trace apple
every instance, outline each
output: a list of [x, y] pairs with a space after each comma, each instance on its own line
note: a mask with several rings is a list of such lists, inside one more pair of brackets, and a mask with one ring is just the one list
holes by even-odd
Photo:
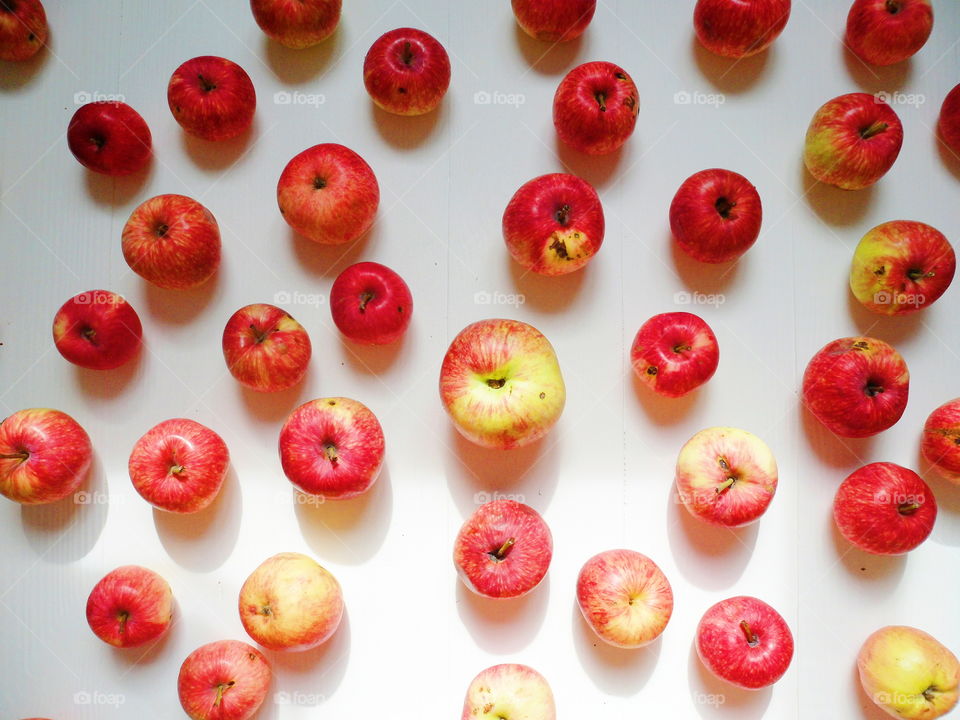
[[252, 304], [239, 309], [231, 316], [225, 327], [222, 339], [222, 348], [227, 367], [234, 378], [246, 387], [259, 392], [275, 392], [285, 390], [299, 383], [306, 373], [312, 351], [310, 339], [305, 329], [290, 315], [280, 308], [267, 304]]
[[272, 556], [259, 565], [246, 580], [240, 590], [238, 604], [241, 621], [247, 633], [259, 644], [271, 650], [302, 651], [318, 646], [331, 637], [339, 625], [344, 609], [341, 587], [333, 575], [308, 556], [294, 552], [286, 552]]
[[638, 552], [624, 549], [604, 551], [589, 559], [580, 570], [577, 582], [577, 601], [584, 619], [600, 639], [613, 646], [624, 648], [638, 648], [650, 643], [662, 634], [672, 615], [674, 603], [672, 588], [665, 575], [653, 560]]
[[601, 202], [594, 188], [586, 181], [572, 174], [553, 173], [539, 176], [523, 184], [511, 198], [503, 214], [502, 225], [503, 236], [511, 256], [526, 269], [543, 275], [554, 276], [573, 272], [586, 265], [600, 249], [604, 237], [605, 223]]
[[558, 420], [565, 404], [565, 387], [553, 346], [537, 329], [524, 322], [507, 319], [487, 319], [470, 324], [454, 338], [443, 359], [440, 376], [440, 392], [442, 403], [458, 431], [472, 442], [487, 448], [508, 449], [529, 445], [545, 435]]
[[220, 490], [229, 467], [229, 453], [226, 445], [220, 436], [208, 427], [187, 418], [175, 418], [159, 423], [142, 436], [135, 444], [128, 461], [128, 472], [135, 489], [148, 502], [158, 509], [180, 513], [191, 513], [200, 511], [210, 505]]
[[860, 680], [866, 695], [879, 707], [892, 717], [923, 720], [932, 720], [950, 712], [957, 703], [960, 680], [960, 663], [953, 653], [928, 633], [910, 626], [887, 626], [877, 630], [868, 637], [858, 653], [857, 664]]
[[534, 589], [545, 577], [552, 558], [553, 546], [551, 532], [542, 517], [532, 508], [517, 501], [506, 499], [483, 503], [462, 526], [455, 541], [453, 559], [460, 578], [466, 587], [479, 595], [492, 598], [515, 598], [525, 595]]
[[924, 426], [921, 445], [922, 454], [938, 473], [952, 482], [960, 484], [960, 398], [956, 398], [940, 406], [929, 415]]
[[938, 119], [938, 128], [939, 136], [945, 144], [956, 156], [960, 156], [960, 83], [947, 94], [941, 107]]
[[488, 668], [479, 673], [469, 685], [463, 705], [462, 720], [556, 720], [556, 712], [553, 694], [547, 680], [538, 672], [529, 666], [518, 664], [500, 664]]
[[596, 61], [582, 64], [569, 71], [559, 84], [553, 101], [553, 120], [556, 131], [563, 142], [574, 149], [592, 155], [609, 154], [620, 148], [634, 131], [639, 109], [639, 94], [634, 82], [622, 68], [610, 62]]
[[890, 169], [898, 157], [903, 140], [903, 129], [899, 118], [892, 108], [880, 97], [864, 93], [851, 93], [834, 98], [820, 107], [813, 117], [807, 131], [804, 149], [804, 164], [815, 180], [849, 190], [859, 190], [874, 184]]
[[53, 323], [53, 337], [56, 348], [65, 359], [83, 368], [99, 370], [115, 369], [131, 360], [139, 351], [142, 338], [142, 326], [138, 315], [131, 305], [121, 296], [105, 290], [91, 290], [77, 295], [66, 301], [56, 313]]
[[148, 125], [136, 110], [123, 102], [91, 102], [80, 107], [71, 118], [67, 132], [68, 145], [75, 158], [85, 167], [95, 172], [112, 176], [121, 176], [135, 173], [146, 166], [152, 154], [152, 137]]
[[719, 363], [719, 348], [717, 340], [709, 325], [697, 315], [685, 312], [672, 312], [655, 315], [642, 324], [635, 337], [631, 350], [631, 363], [635, 373], [649, 387], [658, 394], [673, 398], [681, 397], [705, 383], [714, 375]]
[[864, 62], [879, 66], [891, 65], [903, 61], [916, 53], [923, 47], [930, 35], [933, 27], [933, 9], [929, 0], [853, 0], [847, 19], [845, 43], [850, 50]]
[[596, 0], [512, 0], [512, 8], [518, 24], [527, 34], [536, 39], [552, 43], [569, 41], [581, 36], [593, 18], [597, 4]]
[[340, 19], [342, 0], [250, 0], [251, 9], [256, 23], [267, 36], [287, 47], [295, 49], [303, 49], [318, 44], [334, 33]]
[[86, 606], [86, 619], [93, 633], [106, 644], [121, 648], [137, 647], [163, 636], [170, 626], [173, 608], [172, 592], [166, 580], [154, 571], [135, 565], [125, 565], [117, 568], [107, 574], [97, 583], [89, 594]]
[[124, 258], [131, 269], [141, 277], [158, 287], [169, 289], [189, 289], [203, 284], [218, 270], [221, 256], [221, 241], [219, 227], [213, 215], [201, 204], [192, 198], [175, 194], [166, 194], [153, 197], [139, 205], [132, 213], [122, 230], [122, 250]]
[[42, 408], [18, 410], [0, 423], [0, 494], [22, 504], [38, 504], [54, 502], [74, 493], [83, 482], [92, 460], [92, 447], [88, 434], [72, 417], [58, 410]]
[[781, 678], [791, 664], [794, 648], [793, 636], [783, 617], [771, 606], [755, 597], [737, 596], [720, 601], [708, 609], [699, 622], [696, 633], [696, 647], [699, 658], [706, 668], [717, 677], [733, 685], [750, 690], [758, 689], [771, 685]]
[[952, 281], [956, 267], [955, 252], [945, 236], [933, 227], [917, 221], [890, 221], [874, 227], [860, 241], [853, 255], [850, 272], [850, 288], [857, 300], [868, 309], [879, 314], [898, 315], [915, 312], [935, 302], [946, 290]]
[[40, 0], [1, 0], [0, 5], [0, 60], [11, 61], [24, 61], [34, 56], [47, 41], [48, 29], [44, 8]]
[[758, 520], [767, 509], [776, 491], [778, 483], [778, 468], [772, 452], [760, 438], [747, 431], [729, 427], [712, 427], [698, 432], [682, 447], [677, 460], [675, 478], [679, 499], [694, 517], [711, 524], [731, 528], [744, 526]]
[[225, 58], [214, 56], [199, 56], [184, 62], [173, 73], [168, 84], [167, 93], [168, 104], [175, 119], [187, 133], [205, 140], [214, 141], [226, 140], [238, 136], [252, 125], [256, 104], [256, 94], [253, 84], [248, 75], [239, 65]]
[[366, 54], [363, 66], [364, 85], [373, 102], [385, 111], [399, 115], [413, 116], [425, 114], [435, 109], [441, 103], [450, 83], [451, 69], [448, 55], [442, 44], [426, 32], [412, 28], [398, 28], [385, 33], [375, 41]]
[[671, 203], [669, 214], [671, 231], [678, 244], [688, 255], [702, 262], [715, 263], [726, 262], [738, 258], [752, 246], [759, 236], [762, 220], [762, 203], [756, 188], [744, 177], [732, 171], [721, 169], [709, 169], [698, 172], [686, 179], [677, 191]]
[[374, 413], [358, 401], [341, 397], [329, 397], [312, 400], [298, 407], [290, 414], [281, 430], [278, 443], [282, 468], [289, 481], [301, 492], [333, 500], [348, 499], [364, 493], [375, 483], [383, 463], [385, 444], [382, 428]]
[[837, 339], [824, 346], [808, 363], [802, 381], [802, 398], [805, 405], [824, 426], [836, 435], [851, 438], [868, 437], [888, 429], [900, 419], [906, 406], [909, 392], [909, 371], [902, 357], [892, 346], [881, 340], [863, 336]]
[[694, 10], [694, 28], [698, 39], [705, 48], [718, 55], [731, 58], [742, 58], [760, 53], [772, 44], [783, 31], [790, 16], [791, 0], [752, 0], [745, 2], [738, 0], [698, 0]]
[[341, 272], [333, 283], [330, 294], [330, 305], [333, 321], [344, 336], [355, 342], [368, 345], [382, 345], [395, 342], [405, 334], [412, 317], [413, 301], [410, 289], [401, 276], [386, 266], [373, 262], [361, 262], [349, 266]]
[[937, 514], [937, 504], [930, 488], [914, 471], [889, 462], [875, 462], [864, 466], [850, 474], [839, 486], [833, 504], [834, 520], [841, 534], [854, 545], [867, 552], [880, 555], [899, 555], [914, 549], [927, 538], [932, 531]]
[[373, 171], [360, 155], [342, 145], [327, 143], [314, 146], [298, 154], [287, 164], [280, 177], [277, 190], [278, 205], [285, 220], [293, 229], [312, 240], [322, 244], [342, 244], [352, 242], [364, 234], [373, 223], [379, 202], [379, 187]]
[[184, 661], [180, 669], [178, 679], [178, 694], [182, 707], [191, 720], [247, 720], [254, 716], [266, 697], [271, 680], [270, 664], [260, 651], [247, 643], [235, 640], [222, 640], [206, 644], [193, 651]]

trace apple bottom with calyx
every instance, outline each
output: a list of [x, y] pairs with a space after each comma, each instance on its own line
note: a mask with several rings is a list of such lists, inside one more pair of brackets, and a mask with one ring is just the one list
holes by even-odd
[[173, 598], [170, 586], [160, 575], [146, 568], [134, 565], [126, 565], [111, 571], [98, 582], [89, 595], [86, 607], [86, 618], [91, 629], [98, 638], [108, 644], [123, 648], [140, 646], [161, 636], [168, 630], [171, 622]]
[[719, 348], [716, 337], [708, 324], [697, 315], [683, 312], [657, 314], [645, 322], [638, 331], [634, 339], [630, 354], [632, 367], [637, 376], [655, 392], [665, 397], [676, 398], [687, 394], [708, 381], [716, 371], [719, 361]]
[[373, 262], [360, 262], [345, 268], [335, 280], [330, 293], [330, 305], [332, 317], [337, 327], [344, 336], [355, 342], [372, 345], [383, 345], [397, 341], [404, 335], [411, 321], [413, 306], [412, 295], [408, 286], [401, 276], [386, 266]]
[[553, 694], [548, 682], [539, 672], [528, 666], [520, 664], [502, 664], [487, 668], [477, 675], [468, 687], [461, 716], [462, 720], [556, 720], [556, 712]]
[[271, 669], [268, 661], [259, 650], [248, 644], [237, 640], [222, 640], [206, 644], [193, 651], [182, 663], [178, 678], [178, 694], [183, 709], [192, 720], [248, 720], [255, 715], [266, 697], [271, 680]]
[[928, 416], [924, 426], [921, 445], [922, 454], [938, 473], [952, 482], [960, 484], [960, 397], [941, 405]]
[[341, 12], [342, 0], [298, 0], [294, 3], [287, 0], [250, 0], [251, 9], [256, 23], [267, 36], [287, 47], [294, 49], [303, 49], [318, 44], [334, 33], [339, 23]]

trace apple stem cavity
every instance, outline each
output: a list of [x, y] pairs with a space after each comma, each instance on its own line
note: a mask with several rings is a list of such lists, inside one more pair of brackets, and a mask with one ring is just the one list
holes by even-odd
[[869, 139], [887, 130], [888, 126], [887, 122], [877, 121], [865, 128], [861, 129], [860, 134], [861, 138], [865, 140]]
[[600, 112], [606, 112], [606, 93], [601, 91], [602, 92], [596, 92], [594, 96], [599, 106]]
[[748, 622], [745, 620], [740, 621], [740, 627], [743, 632], [747, 642], [750, 647], [755, 647], [759, 643], [759, 639], [757, 635], [753, 633]]
[[215, 707], [219, 707], [222, 702], [224, 694], [228, 690], [234, 686], [235, 681], [230, 681], [225, 683], [221, 683], [217, 685], [217, 694], [213, 704]]
[[502, 544], [498, 550], [491, 554], [494, 559], [498, 561], [503, 561], [515, 543], [515, 538], [509, 538]]

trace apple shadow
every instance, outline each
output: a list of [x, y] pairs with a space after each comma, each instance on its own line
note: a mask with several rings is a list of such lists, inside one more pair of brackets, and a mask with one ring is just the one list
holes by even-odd
[[863, 687], [860, 679], [859, 670], [857, 666], [856, 658], [854, 658], [851, 669], [852, 673], [852, 683], [857, 689], [856, 691], [863, 720], [888, 720], [891, 716], [874, 703]]
[[802, 177], [804, 200], [820, 219], [829, 226], [847, 227], [860, 223], [870, 206], [874, 192], [874, 185], [858, 190], [845, 190], [819, 181], [810, 174], [801, 158], [798, 166]]
[[260, 392], [237, 383], [244, 404], [249, 414], [257, 421], [272, 425], [287, 418], [293, 409], [301, 403], [301, 396], [312, 370], [309, 366], [302, 380], [289, 388], [275, 392]]
[[943, 163], [951, 174], [958, 180], [960, 180], [960, 155], [948, 146], [940, 136], [937, 130], [934, 134], [934, 141], [936, 145], [938, 153]]
[[341, 335], [341, 355], [351, 367], [355, 371], [377, 376], [389, 370], [406, 349], [416, 344], [414, 340], [409, 339], [410, 335], [414, 334], [414, 328], [412, 324], [403, 337], [394, 342], [384, 345], [367, 345], [356, 343]]
[[878, 602], [883, 598], [888, 598], [898, 585], [904, 572], [907, 560], [906, 554], [894, 556], [884, 556], [865, 552], [848, 541], [840, 532], [834, 520], [832, 508], [825, 508], [826, 523], [830, 526], [826, 529], [831, 535], [839, 563], [851, 577], [865, 580], [858, 590], [859, 595], [866, 601], [868, 596], [873, 594]]
[[290, 228], [289, 233], [290, 240], [300, 265], [313, 275], [324, 277], [336, 277], [344, 268], [359, 261], [362, 255], [375, 245], [380, 232], [376, 219], [373, 226], [362, 236], [351, 243], [328, 245], [316, 242]]
[[895, 346], [899, 343], [916, 335], [923, 325], [922, 317], [923, 313], [934, 311], [925, 309], [905, 315], [895, 316], [887, 316], [874, 313], [862, 305], [850, 290], [847, 294], [848, 311], [858, 330], [862, 334], [877, 337]]
[[[512, 259], [508, 252], [504, 252], [503, 256], [508, 264], [513, 283], [519, 295], [532, 306], [543, 312], [560, 313], [567, 309], [580, 295], [587, 273], [591, 271], [589, 265], [573, 272], [558, 276], [547, 276], [528, 270]], [[597, 262], [596, 258], [590, 262]]]
[[746, 255], [724, 263], [708, 263], [697, 260], [686, 253], [674, 239], [671, 231], [667, 230], [666, 237], [674, 268], [684, 285], [695, 292], [710, 295], [723, 294], [736, 279], [741, 264], [747, 261]]
[[708, 50], [700, 42], [695, 33], [691, 33], [690, 51], [700, 72], [711, 84], [714, 88], [722, 93], [737, 94], [745, 92], [752, 88], [763, 74], [770, 60], [770, 55], [776, 52], [776, 42], [765, 50], [755, 55], [739, 59], [723, 57]]
[[259, 122], [255, 116], [251, 126], [234, 138], [217, 141], [212, 141], [197, 137], [181, 130], [181, 142], [182, 148], [196, 166], [206, 171], [218, 173], [222, 173], [230, 168], [240, 160], [250, 147], [252, 138], [256, 136]]
[[77, 384], [84, 395], [97, 400], [109, 400], [119, 396], [143, 377], [142, 366], [146, 361], [147, 350], [142, 346], [135, 356], [129, 361], [118, 368], [111, 370], [96, 370], [73, 366], [74, 374]]
[[453, 100], [448, 94], [434, 110], [418, 116], [402, 116], [385, 111], [370, 100], [368, 104], [371, 119], [380, 136], [394, 149], [404, 151], [417, 148], [430, 136], [447, 111], [446, 105]]
[[626, 146], [631, 145], [630, 152], [641, 154], [639, 134], [635, 131], [620, 148], [606, 155], [591, 155], [583, 153], [568, 146], [554, 132], [555, 140], [555, 153], [565, 171], [585, 179], [599, 191], [612, 178], [616, 176], [624, 155], [627, 151]]
[[14, 92], [31, 82], [34, 78], [47, 64], [51, 55], [51, 50], [53, 35], [53, 30], [48, 25], [48, 39], [44, 46], [37, 51], [31, 58], [21, 61], [0, 61], [0, 92]]
[[123, 176], [109, 176], [84, 168], [86, 188], [89, 196], [96, 204], [114, 208], [129, 205], [135, 198], [141, 194], [154, 170], [155, 158], [151, 157], [144, 168], [132, 174]]
[[628, 370], [632, 384], [634, 394], [647, 416], [658, 425], [663, 426], [674, 425], [683, 421], [688, 417], [698, 403], [703, 391], [703, 387], [694, 390], [680, 398], [671, 398], [659, 395], [643, 382], [630, 367]]
[[[308, 48], [300, 49], [289, 48], [264, 35], [262, 39], [262, 55], [275, 76], [282, 81], [284, 85], [301, 85], [315, 79], [327, 66], [340, 48], [342, 33], [339, 25], [332, 35], [318, 44]], [[277, 105], [276, 99], [271, 100]]]
[[[798, 403], [798, 410], [801, 416], [801, 422], [808, 445], [823, 463], [835, 468], [844, 475], [857, 467], [866, 464], [873, 444], [874, 437], [860, 438], [841, 438], [825, 427], [806, 407], [801, 398]], [[837, 486], [843, 478], [839, 477], [835, 480]]]
[[274, 683], [270, 692], [276, 704], [282, 704], [281, 699], [286, 697], [291, 705], [307, 706], [311, 705], [320, 706], [334, 694], [345, 676], [349, 662], [351, 647], [351, 631], [348, 607], [345, 607], [339, 626], [333, 635], [324, 643], [317, 647], [297, 652], [264, 650], [274, 669]]
[[539, 40], [527, 34], [511, 16], [510, 20], [513, 26], [516, 45], [528, 66], [535, 71], [544, 75], [559, 75], [564, 73], [576, 62], [582, 47], [583, 35], [566, 42], [549, 42]]
[[316, 556], [324, 560], [346, 565], [359, 565], [373, 557], [381, 547], [389, 531], [393, 507], [393, 491], [388, 467], [384, 465], [376, 482], [366, 493], [352, 499], [320, 501], [312, 496], [296, 493], [293, 498], [295, 514], [302, 536]]
[[572, 622], [573, 639], [576, 653], [581, 666], [596, 686], [605, 694], [621, 697], [631, 697], [640, 692], [648, 682], [655, 669], [661, 651], [662, 635], [643, 648], [626, 649], [613, 646], [600, 639], [593, 631], [583, 617], [576, 600], [574, 600]]
[[468, 589], [459, 578], [455, 579], [455, 599], [458, 615], [479, 648], [488, 652], [500, 654], [516, 653], [525, 649], [533, 641], [543, 624], [550, 595], [550, 578], [548, 573], [538, 586], [524, 597], [508, 599], [493, 599], [480, 596]]
[[705, 720], [735, 717], [739, 720], [755, 720], [764, 716], [772, 698], [773, 690], [772, 686], [756, 690], [746, 690], [730, 684], [713, 675], [699, 660], [695, 640], [691, 644], [691, 648], [688, 663], [688, 679], [691, 701], [701, 718]]
[[240, 531], [243, 499], [236, 472], [231, 464], [219, 494], [208, 507], [198, 512], [186, 514], [168, 512], [154, 508], [153, 513], [154, 524], [161, 543], [170, 557], [182, 567], [195, 571], [210, 571], [219, 568], [230, 555], [236, 544]]
[[887, 66], [874, 66], [863, 61], [852, 52], [844, 42], [839, 44], [839, 50], [842, 55], [842, 60], [848, 74], [861, 90], [873, 94], [883, 91], [895, 91], [905, 86], [911, 77], [913, 68], [911, 59]]
[[[174, 648], [179, 641], [180, 625], [183, 619], [181, 607], [174, 593], [172, 619], [170, 625], [165, 633], [144, 647], [118, 648], [112, 648], [110, 653], [112, 661], [117, 667], [118, 674], [121, 678], [134, 667], [151, 665], [162, 658], [166, 649], [173, 643]], [[172, 639], [174, 635], [178, 636], [177, 640]]]
[[142, 282], [148, 310], [153, 318], [166, 325], [181, 325], [189, 322], [206, 309], [217, 295], [220, 287], [221, 269], [199, 287], [183, 290], [171, 290], [158, 287], [146, 281]]
[[924, 456], [918, 444], [917, 452], [916, 471], [932, 489], [937, 502], [938, 514], [948, 513], [954, 517], [947, 521], [939, 521], [934, 524], [933, 530], [928, 540], [944, 546], [960, 547], [960, 523], [956, 522], [954, 518], [960, 518], [960, 483], [954, 483], [941, 476]]

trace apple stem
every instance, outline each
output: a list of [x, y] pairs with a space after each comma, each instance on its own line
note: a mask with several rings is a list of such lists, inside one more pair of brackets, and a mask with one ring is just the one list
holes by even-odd
[[360, 296], [360, 300], [359, 311], [361, 314], [365, 313], [365, 309], [370, 300], [374, 299], [374, 293], [370, 291], [364, 291]]
[[29, 453], [25, 452], [14, 453], [8, 454], [0, 454], [0, 459], [17, 459], [22, 461], [29, 459]]
[[741, 620], [740, 627], [743, 632], [749, 646], [753, 647], [757, 645], [759, 641], [759, 639], [756, 634], [752, 632], [749, 623], [745, 620]]
[[595, 93], [595, 98], [599, 105], [600, 112], [605, 112], [607, 108], [606, 107], [606, 93], [602, 92]]
[[507, 539], [495, 553], [494, 552], [494, 557], [498, 560], [503, 560], [506, 556], [512, 547], [515, 543], [515, 538], [511, 538], [513, 537]]
[[570, 207], [569, 204], [565, 204], [555, 213], [555, 218], [560, 225], [565, 226], [568, 224], [569, 220]]
[[877, 121], [860, 131], [861, 138], [865, 140], [869, 139], [887, 130], [888, 124], [882, 121]]
[[215, 708], [217, 707], [222, 703], [223, 697], [226, 691], [234, 686], [235, 681], [230, 681], [226, 683], [220, 683], [217, 687], [217, 694], [213, 704]]
[[736, 481], [736, 477], [729, 477], [719, 486], [715, 490], [717, 494], [721, 494], [732, 486], [733, 486]]
[[904, 515], [910, 515], [917, 511], [920, 507], [920, 504], [916, 502], [906, 502], [899, 504], [897, 509], [899, 514]]

